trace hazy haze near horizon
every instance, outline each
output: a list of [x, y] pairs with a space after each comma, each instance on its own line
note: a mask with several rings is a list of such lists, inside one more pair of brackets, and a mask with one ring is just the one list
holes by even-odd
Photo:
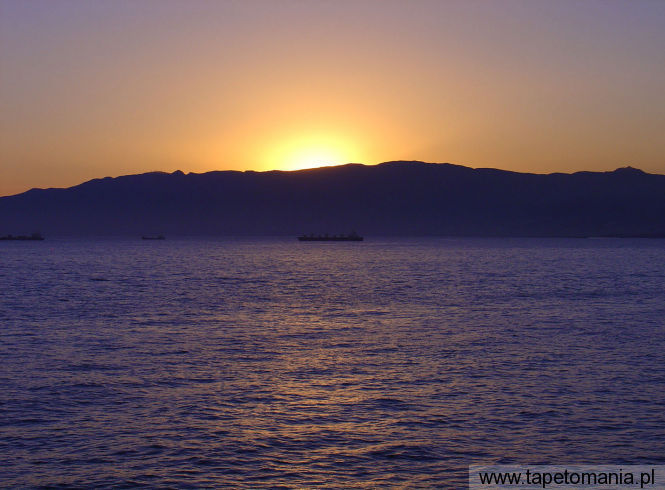
[[287, 169], [352, 162], [371, 163], [399, 159], [414, 159], [533, 172], [608, 170], [628, 164], [651, 172], [665, 173], [665, 140], [661, 137], [665, 121], [665, 2], [647, 1], [365, 1], [308, 2], [294, 1], [117, 1], [111, 2], [0, 0], [0, 196], [17, 193], [32, 187], [71, 186], [91, 178], [158, 170], [203, 172], [218, 169]]

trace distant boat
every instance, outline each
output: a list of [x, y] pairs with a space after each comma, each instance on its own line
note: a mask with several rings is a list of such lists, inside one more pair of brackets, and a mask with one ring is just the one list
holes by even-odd
[[15, 236], [10, 234], [0, 237], [0, 240], [4, 240], [27, 241], [40, 241], [45, 239], [40, 233], [33, 233], [30, 235], [21, 235]]
[[312, 234], [308, 235], [304, 235], [297, 237], [299, 241], [362, 241], [365, 239], [361, 236], [360, 236], [354, 231], [347, 235], [342, 234], [340, 235], [331, 235], [327, 234], [321, 235], [316, 235]]
[[157, 235], [153, 236], [142, 236], [142, 240], [163, 240], [166, 238], [162, 235]]

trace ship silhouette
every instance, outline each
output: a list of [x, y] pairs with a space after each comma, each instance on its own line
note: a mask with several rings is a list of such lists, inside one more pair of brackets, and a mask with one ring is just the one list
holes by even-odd
[[15, 236], [10, 234], [0, 237], [0, 240], [4, 240], [27, 241], [41, 241], [45, 239], [38, 231], [29, 235], [19, 235]]
[[347, 235], [342, 234], [338, 235], [331, 235], [327, 234], [321, 235], [316, 235], [312, 234], [306, 235], [302, 235], [297, 237], [299, 241], [363, 241], [364, 237], [360, 236], [354, 231], [353, 231]]

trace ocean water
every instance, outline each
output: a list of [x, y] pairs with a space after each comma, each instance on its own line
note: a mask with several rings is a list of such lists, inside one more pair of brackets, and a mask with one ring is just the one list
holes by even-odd
[[292, 239], [49, 240], [37, 243], [3, 242], [0, 250], [0, 486], [233, 488], [318, 487], [466, 487], [468, 464], [665, 463], [665, 240], [499, 239], [370, 239], [362, 243], [300, 243]]

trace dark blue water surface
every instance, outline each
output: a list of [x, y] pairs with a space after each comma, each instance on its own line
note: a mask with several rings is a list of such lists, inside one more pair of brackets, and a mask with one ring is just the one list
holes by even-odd
[[465, 487], [468, 464], [665, 463], [665, 240], [454, 239], [370, 240], [360, 243], [300, 243], [293, 239], [198, 240], [56, 240], [0, 243], [0, 485], [4, 487], [57, 486], [148, 487]]

